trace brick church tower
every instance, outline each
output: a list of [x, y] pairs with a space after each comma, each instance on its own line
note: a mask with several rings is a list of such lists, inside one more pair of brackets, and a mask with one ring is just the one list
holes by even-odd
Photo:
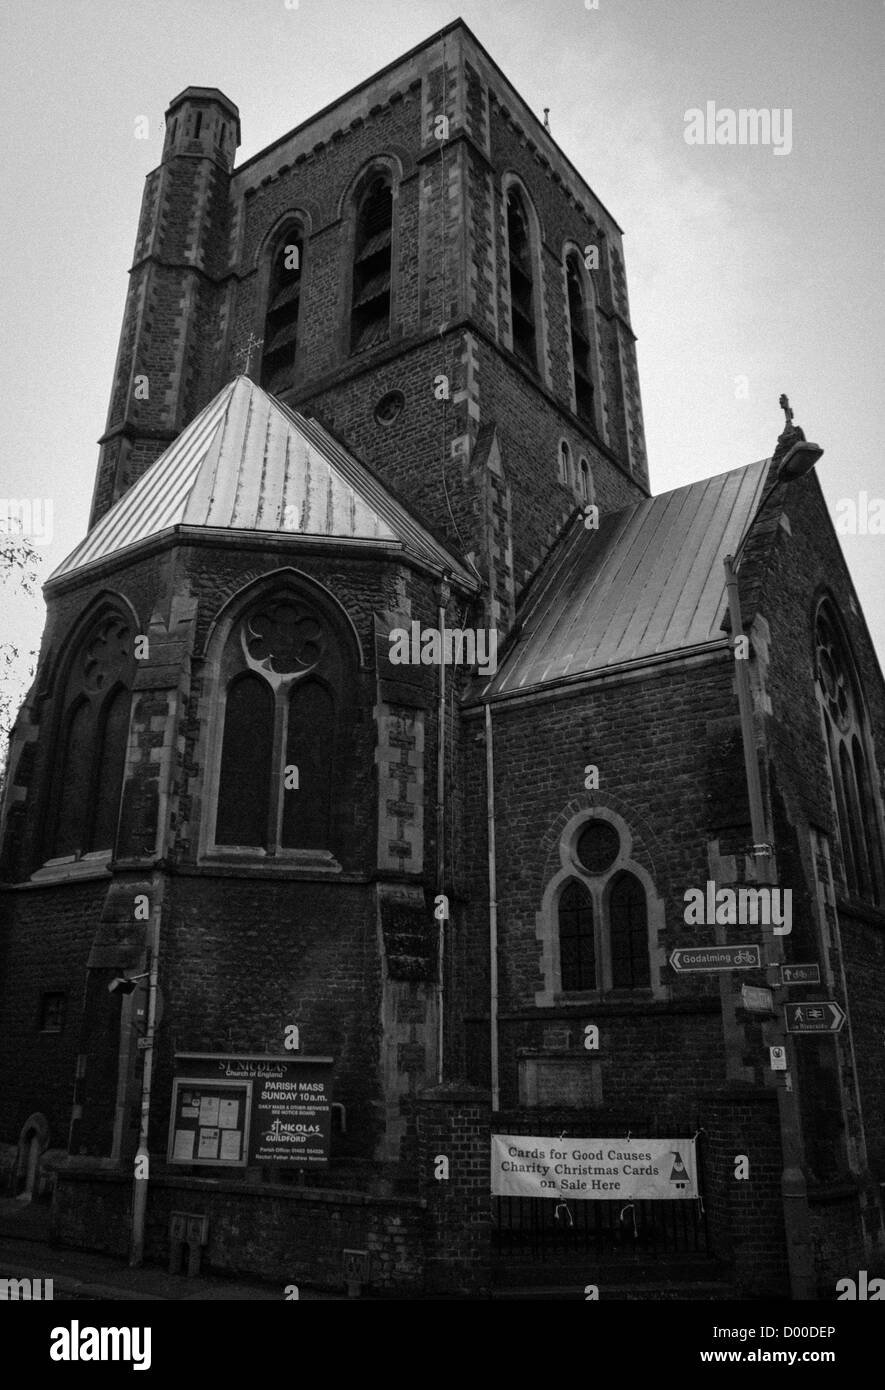
[[[776, 1175], [783, 1155], [759, 1028], [733, 987], [671, 976], [671, 949], [706, 944], [685, 931], [682, 895], [695, 884], [746, 882], [749, 830], [721, 562], [738, 548], [769, 831], [803, 914], [796, 949], [821, 956], [824, 980], [874, 1030], [885, 988], [875, 934], [885, 921], [881, 778], [885, 688], [815, 479], [781, 490], [775, 458], [651, 498], [620, 228], [464, 24], [458, 20], [238, 167], [239, 110], [216, 88], [187, 87], [168, 107], [162, 162], [147, 178], [87, 536], [50, 577], [38, 674], [14, 731], [0, 847], [0, 1134], [14, 1186], [56, 1169], [56, 1227], [65, 1239], [126, 1252], [135, 1159], [150, 1156], [147, 1248], [161, 1254], [173, 1211], [205, 1215], [211, 1264], [275, 1276], [336, 1283], [343, 1250], [369, 1250], [377, 1287], [475, 1289], [489, 1282], [489, 1103], [506, 1134], [666, 1134], [690, 1197], [697, 1133], [706, 1133], [711, 1222], [691, 1235], [741, 1290], [758, 1275], [776, 1293], [787, 1278]], [[827, 1188], [815, 1210], [818, 1247], [849, 1226], [860, 1259], [879, 1231], [872, 1173], [885, 1155], [881, 1091], [844, 1042], [822, 1038], [803, 1052], [809, 1169]], [[441, 632], [500, 639], [499, 664], [436, 658], [423, 640]], [[734, 1147], [751, 1146], [757, 1184], [745, 1206], [732, 1193]], [[267, 1097], [301, 1067], [307, 1101], [274, 1110]], [[315, 1128], [311, 1085], [335, 1101]]]

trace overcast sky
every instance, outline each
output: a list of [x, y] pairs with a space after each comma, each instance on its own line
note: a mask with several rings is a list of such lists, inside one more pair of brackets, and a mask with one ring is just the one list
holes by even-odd
[[[882, 90], [885, 71], [885, 5], [878, 0], [599, 0], [595, 9], [578, 0], [138, 0], [17, 0], [2, 11], [2, 134], [6, 182], [2, 231], [2, 377], [5, 404], [0, 497], [51, 498], [54, 538], [41, 548], [45, 576], [84, 535], [106, 412], [145, 175], [160, 161], [164, 107], [186, 85], [217, 85], [239, 106], [242, 126], [241, 162], [461, 14], [538, 116], [549, 105], [551, 133], [623, 227], [653, 490], [658, 492], [770, 455], [783, 424], [777, 397], [786, 390], [807, 436], [826, 448], [818, 474], [833, 513], [841, 499], [885, 497], [883, 360], [885, 221]], [[687, 145], [684, 113], [712, 101], [720, 108], [791, 111], [791, 148]], [[885, 534], [842, 536], [843, 548], [880, 657], [885, 665]], [[37, 646], [43, 613], [41, 603], [13, 620], [14, 636]], [[134, 138], [140, 116], [149, 117], [150, 139]]]

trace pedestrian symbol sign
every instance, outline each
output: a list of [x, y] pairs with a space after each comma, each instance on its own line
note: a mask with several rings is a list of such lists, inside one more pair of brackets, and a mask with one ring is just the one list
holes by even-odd
[[846, 1013], [835, 1000], [821, 1000], [819, 1001], [802, 1001], [785, 1005], [785, 1023], [788, 1032], [801, 1034], [818, 1033], [833, 1033], [841, 1031], [846, 1019]]

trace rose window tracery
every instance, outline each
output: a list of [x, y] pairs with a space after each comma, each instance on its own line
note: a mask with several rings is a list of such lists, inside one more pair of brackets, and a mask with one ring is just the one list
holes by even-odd
[[311, 610], [292, 598], [286, 597], [255, 609], [245, 620], [242, 632], [243, 649], [251, 667], [280, 676], [305, 674], [316, 666], [323, 654], [325, 642], [322, 626]]

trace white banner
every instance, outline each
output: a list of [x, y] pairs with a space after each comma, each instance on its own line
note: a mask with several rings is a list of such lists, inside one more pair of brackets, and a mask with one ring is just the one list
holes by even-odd
[[491, 1190], [493, 1195], [597, 1200], [652, 1199], [686, 1199], [698, 1196], [695, 1145], [693, 1138], [620, 1139], [535, 1137], [516, 1135], [493, 1135], [491, 1141]]

